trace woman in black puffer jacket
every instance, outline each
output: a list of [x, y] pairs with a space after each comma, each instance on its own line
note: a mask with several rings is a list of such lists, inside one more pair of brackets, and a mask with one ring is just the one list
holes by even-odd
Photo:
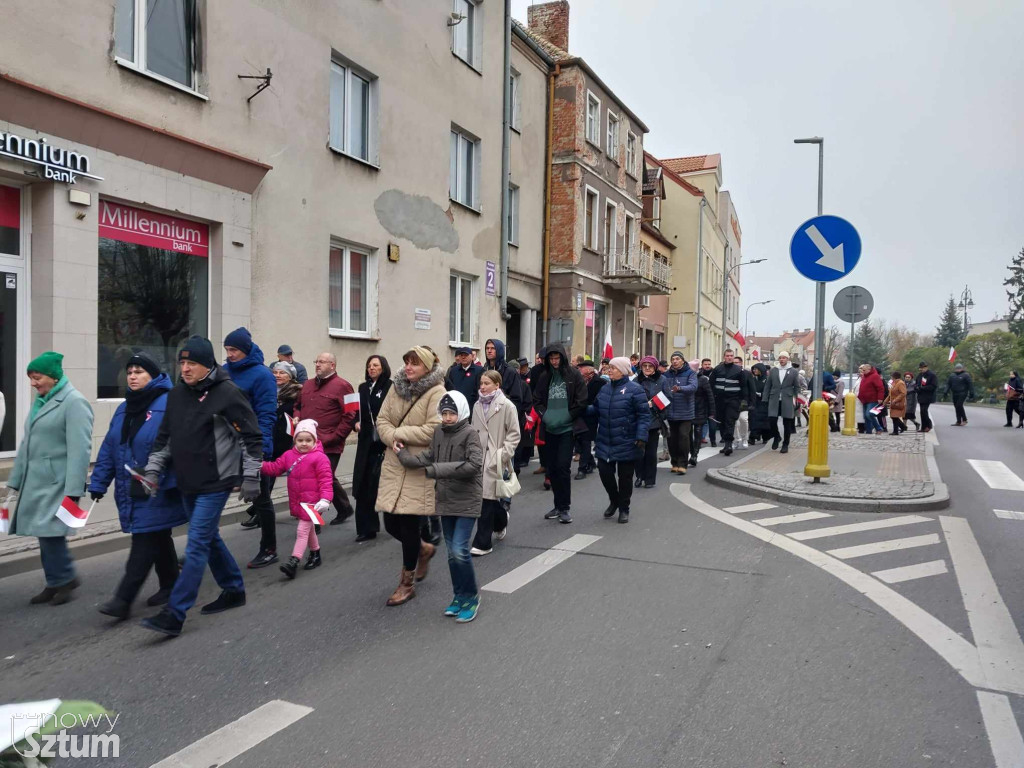
[[762, 400], [762, 395], [767, 379], [767, 367], [762, 363], [755, 363], [751, 368], [756, 396], [755, 401], [749, 415], [749, 425], [750, 433], [749, 442], [752, 446], [758, 438], [766, 442], [771, 431], [771, 427], [768, 412], [768, 403]]
[[[658, 458], [659, 439], [664, 423], [664, 407], [661, 403], [667, 403], [671, 398], [668, 381], [659, 370], [657, 357], [647, 356], [640, 361], [640, 372], [635, 381], [644, 389], [650, 408], [651, 420], [642, 461], [636, 472], [635, 487], [651, 488], [655, 486]], [[662, 394], [665, 399], [655, 400]]]

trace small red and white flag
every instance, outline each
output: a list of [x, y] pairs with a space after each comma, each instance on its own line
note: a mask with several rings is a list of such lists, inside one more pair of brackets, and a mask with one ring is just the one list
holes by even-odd
[[290, 437], [294, 437], [294, 431], [296, 422], [293, 418], [287, 414], [284, 414], [285, 422], [285, 426], [286, 434]]
[[5, 497], [0, 508], [0, 534], [5, 534], [9, 533], [10, 527], [10, 516], [9, 501]]
[[314, 504], [304, 503], [300, 503], [300, 507], [307, 516], [309, 521], [317, 525], [323, 525], [324, 521], [321, 515], [316, 510]]
[[950, 347], [948, 360], [951, 364], [956, 358], [957, 354], [955, 347]]
[[604, 346], [603, 356], [610, 359], [614, 356], [612, 342], [612, 336], [611, 327], [609, 323], [606, 334]]
[[663, 392], [658, 392], [650, 402], [660, 411], [665, 409], [670, 403], [670, 398]]
[[61, 520], [64, 524], [72, 528], [81, 528], [85, 526], [90, 513], [96, 504], [95, 500], [88, 510], [84, 510], [69, 497], [64, 497], [62, 502], [56, 513], [56, 517]]
[[822, 396], [825, 400], [830, 401], [835, 400], [836, 396], [834, 393], [823, 391]]
[[358, 412], [360, 408], [360, 397], [358, 393], [353, 393], [344, 395], [344, 413], [351, 413]]

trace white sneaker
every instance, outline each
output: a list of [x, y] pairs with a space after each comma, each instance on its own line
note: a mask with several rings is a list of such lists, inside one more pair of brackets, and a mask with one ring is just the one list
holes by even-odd
[[474, 547], [472, 547], [470, 551], [472, 556], [482, 556], [490, 554], [494, 549], [487, 549], [485, 550]]
[[745, 450], [749, 448], [748, 439], [743, 439], [739, 447], [740, 449]]
[[494, 538], [499, 541], [503, 541], [507, 534], [507, 527], [499, 531], [494, 531]]

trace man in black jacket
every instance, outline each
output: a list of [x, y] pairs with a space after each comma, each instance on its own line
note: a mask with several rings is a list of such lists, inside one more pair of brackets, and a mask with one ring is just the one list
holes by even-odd
[[733, 453], [734, 426], [740, 412], [740, 403], [745, 400], [749, 403], [754, 402], [754, 387], [751, 375], [739, 364], [735, 362], [733, 350], [727, 349], [724, 354], [724, 361], [712, 371], [709, 380], [713, 392], [724, 445], [720, 452], [727, 456]]
[[524, 419], [524, 403], [522, 397], [521, 379], [518, 370], [518, 360], [511, 364], [505, 361], [506, 348], [504, 343], [498, 339], [488, 339], [485, 345], [485, 356], [486, 360], [483, 370], [495, 370], [502, 376], [502, 389], [505, 395], [516, 408], [520, 418], [520, 428]]
[[919, 373], [915, 380], [917, 396], [917, 402], [920, 407], [922, 432], [930, 432], [933, 426], [929, 414], [929, 407], [934, 402], [937, 388], [937, 377], [934, 372], [930, 371], [927, 362], [922, 361], [919, 365]]
[[593, 453], [593, 442], [596, 438], [598, 418], [596, 409], [593, 405], [600, 390], [607, 382], [597, 374], [593, 361], [585, 357], [581, 364], [577, 367], [587, 384], [587, 406], [585, 410], [583, 419], [587, 427], [587, 433], [578, 435], [579, 454], [580, 458], [575, 479], [583, 479], [597, 468]]
[[143, 627], [172, 637], [180, 634], [187, 611], [194, 605], [207, 564], [222, 591], [218, 598], [201, 609], [206, 615], [245, 605], [245, 590], [241, 571], [219, 534], [220, 516], [233, 488], [241, 484], [241, 500], [251, 503], [259, 496], [263, 438], [260, 426], [245, 394], [233, 383], [225, 370], [217, 365], [210, 341], [199, 336], [189, 338], [178, 355], [182, 380], [168, 393], [166, 412], [145, 469], [146, 491], [154, 494], [161, 475], [173, 465], [178, 488], [190, 520], [184, 563], [167, 603], [159, 615], [143, 620]]
[[698, 387], [694, 397], [694, 418], [692, 424], [692, 432], [690, 446], [690, 457], [688, 463], [692, 467], [697, 466], [697, 459], [701, 445], [704, 425], [710, 419], [716, 419], [715, 399], [708, 377], [698, 370]]
[[447, 390], [457, 390], [466, 397], [471, 415], [474, 406], [479, 396], [479, 383], [483, 368], [472, 361], [472, 349], [468, 347], [458, 347], [455, 352], [455, 362], [448, 371], [445, 378], [445, 386]]
[[946, 387], [952, 398], [956, 415], [956, 423], [952, 426], [966, 426], [967, 418], [964, 406], [965, 401], [969, 398], [974, 401], [975, 395], [972, 378], [965, 370], [962, 363], [956, 363], [953, 372], [948, 378]]
[[539, 435], [545, 442], [545, 463], [554, 496], [554, 508], [545, 515], [545, 519], [558, 519], [560, 523], [569, 524], [573, 521], [570, 513], [571, 497], [571, 467], [575, 435], [588, 431], [582, 417], [587, 407], [587, 386], [580, 372], [571, 365], [562, 344], [553, 343], [544, 350], [545, 368], [533, 384], [533, 406], [541, 420]]

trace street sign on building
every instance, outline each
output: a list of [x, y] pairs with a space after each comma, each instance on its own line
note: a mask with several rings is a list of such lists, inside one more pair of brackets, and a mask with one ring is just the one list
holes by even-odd
[[855, 228], [846, 220], [836, 216], [822, 215], [808, 220], [797, 229], [791, 241], [790, 252], [793, 265], [801, 275], [816, 282], [831, 282], [845, 277], [857, 264], [861, 255], [861, 240]]

